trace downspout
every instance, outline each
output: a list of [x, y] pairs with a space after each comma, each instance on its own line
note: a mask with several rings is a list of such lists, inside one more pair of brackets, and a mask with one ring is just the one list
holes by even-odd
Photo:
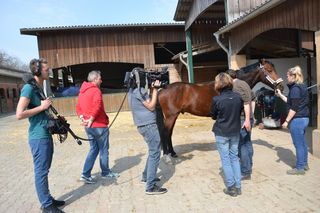
[[[183, 57], [183, 53], [182, 52], [179, 56], [179, 58], [182, 64], [185, 65], [187, 70], [188, 70], [188, 64], [184, 61]], [[182, 76], [180, 76], [182, 81], [183, 77], [182, 73], [183, 74], [182, 69], [181, 68], [180, 72], [181, 71], [180, 75]]]
[[183, 54], [182, 52], [179, 56], [179, 58], [183, 65], [185, 65], [188, 70], [188, 65], [183, 59]]
[[229, 69], [231, 64], [230, 63], [230, 61], [231, 51], [228, 50], [226, 46], [224, 46], [224, 45], [220, 40], [220, 34], [221, 33], [217, 32], [212, 35], [214, 35], [219, 46], [227, 53], [228, 59], [228, 65]]

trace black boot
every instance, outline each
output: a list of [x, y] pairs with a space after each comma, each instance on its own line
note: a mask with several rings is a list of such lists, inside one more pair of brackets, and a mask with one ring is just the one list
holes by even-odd
[[53, 204], [51, 204], [51, 205], [45, 208], [43, 208], [42, 213], [65, 213], [63, 211], [58, 208]]
[[52, 199], [53, 204], [57, 207], [60, 207], [65, 205], [65, 201], [58, 200]]
[[233, 197], [236, 197], [238, 193], [237, 192], [236, 188], [234, 185], [230, 187], [228, 187], [222, 191], [224, 192], [224, 193]]
[[237, 195], [241, 195], [242, 193], [241, 188], [236, 188]]

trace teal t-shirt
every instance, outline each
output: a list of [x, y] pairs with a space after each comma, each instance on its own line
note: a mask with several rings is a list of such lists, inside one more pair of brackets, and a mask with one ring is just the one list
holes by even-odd
[[[29, 131], [29, 139], [38, 139], [51, 138], [51, 134], [47, 130], [46, 126], [48, 122], [49, 118], [45, 111], [43, 111], [31, 117], [29, 117], [29, 124], [30, 122]], [[25, 97], [31, 100], [27, 108], [30, 109], [34, 108], [41, 105], [41, 103], [40, 96], [38, 95], [30, 84], [25, 84], [22, 89], [21, 92], [21, 97]]]

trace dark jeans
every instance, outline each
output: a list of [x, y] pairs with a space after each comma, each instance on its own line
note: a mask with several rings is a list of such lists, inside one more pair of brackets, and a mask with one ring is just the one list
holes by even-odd
[[29, 140], [29, 144], [33, 158], [34, 169], [35, 179], [35, 185], [38, 197], [39, 200], [43, 208], [50, 206], [52, 203], [52, 197], [49, 190], [48, 177], [49, 170], [51, 166], [52, 159], [53, 153], [53, 143], [52, 138], [49, 138], [45, 139], [31, 139]]
[[[243, 127], [240, 131], [239, 151], [240, 162], [241, 174], [245, 176], [246, 175], [250, 175], [252, 172], [253, 161], [252, 161], [254, 150], [253, 152], [253, 147], [251, 139], [251, 131], [246, 131]], [[251, 127], [253, 124], [253, 119], [250, 119]], [[241, 126], [243, 125], [244, 121], [243, 119], [241, 122]]]

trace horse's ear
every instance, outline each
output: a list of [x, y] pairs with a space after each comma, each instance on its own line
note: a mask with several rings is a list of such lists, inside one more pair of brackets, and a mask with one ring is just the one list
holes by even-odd
[[264, 59], [260, 59], [259, 62], [260, 64], [264, 65], [265, 63], [265, 59], [263, 58]]

